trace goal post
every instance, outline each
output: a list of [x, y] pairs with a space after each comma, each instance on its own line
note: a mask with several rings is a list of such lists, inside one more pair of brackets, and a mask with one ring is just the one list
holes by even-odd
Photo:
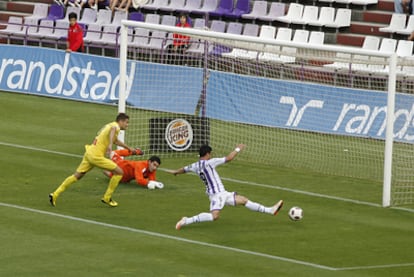
[[[292, 41], [283, 41], [267, 38], [216, 32], [205, 29], [184, 28], [124, 20], [121, 26], [119, 111], [126, 111], [131, 117], [130, 125], [125, 137], [128, 144], [140, 147], [149, 155], [154, 154], [167, 158], [196, 156], [199, 145], [210, 143], [217, 155], [225, 155], [236, 143], [244, 143], [248, 145], [241, 160], [278, 166], [306, 169], [326, 174], [375, 180], [383, 184], [382, 206], [414, 204], [414, 166], [409, 155], [414, 155], [414, 99], [411, 93], [414, 86], [414, 75], [401, 74], [402, 69], [414, 68], [414, 62], [393, 54], [356, 48]], [[189, 48], [184, 54], [178, 54], [170, 50], [173, 32], [189, 36], [191, 43]], [[152, 38], [162, 42], [157, 50], [150, 46]]]

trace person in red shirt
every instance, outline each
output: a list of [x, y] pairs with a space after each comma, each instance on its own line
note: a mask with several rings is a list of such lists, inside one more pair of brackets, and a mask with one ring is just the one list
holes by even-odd
[[[133, 151], [126, 149], [120, 149], [111, 152], [111, 159], [122, 169], [124, 173], [121, 182], [123, 183], [127, 183], [133, 180], [139, 185], [145, 187], [149, 189], [156, 189], [154, 188], [162, 189], [164, 185], [160, 182], [156, 181], [156, 171], [161, 163], [160, 157], [156, 156], [151, 156], [148, 160], [142, 161], [127, 160], [123, 158], [125, 157], [133, 155], [142, 155], [143, 153], [140, 149], [136, 149]], [[104, 174], [110, 178], [112, 173], [108, 171], [104, 171]]]
[[70, 25], [68, 31], [67, 43], [67, 47], [66, 51], [69, 52], [83, 52], [84, 50], [83, 34], [83, 30], [81, 26], [77, 23], [77, 14], [73, 12], [68, 15]]
[[[175, 51], [179, 51], [179, 50], [183, 51], [188, 48], [190, 41], [190, 37], [185, 35], [174, 33], [173, 36], [173, 47]], [[180, 14], [179, 21], [176, 25], [176, 27], [189, 28], [192, 26], [187, 22], [187, 15], [185, 14]]]
[[[168, 51], [170, 58], [171, 63], [176, 64], [181, 64], [185, 50], [189, 47], [190, 41], [190, 37], [182, 34], [174, 33], [173, 35], [173, 39], [172, 43], [168, 47]], [[179, 22], [176, 25], [176, 27], [188, 28], [192, 27], [191, 26], [188, 22], [186, 14], [180, 14], [179, 18]]]

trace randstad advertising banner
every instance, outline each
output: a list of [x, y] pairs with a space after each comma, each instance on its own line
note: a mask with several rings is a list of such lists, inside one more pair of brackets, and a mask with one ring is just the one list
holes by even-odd
[[[386, 119], [387, 93], [352, 89], [298, 82], [292, 82], [217, 72], [211, 72], [207, 90], [207, 117], [225, 120], [261, 125], [326, 133], [385, 139]], [[404, 142], [414, 142], [414, 95], [396, 94], [394, 136], [396, 140]]]
[[[116, 103], [119, 96], [119, 59], [79, 53], [67, 53], [63, 50], [15, 45], [0, 45], [0, 90], [26, 93], [100, 103]], [[193, 114], [203, 84], [202, 80], [203, 74], [202, 69], [182, 68], [180, 71], [181, 81], [177, 81], [176, 75], [168, 74], [168, 70], [174, 70], [174, 66], [154, 63], [137, 62], [128, 62], [127, 71], [127, 85], [126, 92], [128, 104], [145, 109], [151, 109], [181, 113]], [[183, 104], [183, 99], [190, 100], [191, 104]]]
[[[210, 71], [206, 89], [206, 116], [210, 118], [233, 121], [244, 123], [317, 132], [384, 139], [386, 126], [385, 122], [387, 93], [351, 89], [297, 82], [277, 80]], [[0, 90], [14, 91], [100, 103], [117, 103], [119, 86], [119, 59], [76, 53], [66, 53], [62, 50], [11, 45], [1, 45], [0, 50]], [[199, 68], [180, 67], [153, 63], [129, 62], [127, 69], [127, 101], [129, 105], [145, 109], [188, 114], [194, 114], [203, 88], [203, 70]], [[410, 143], [414, 142], [414, 95], [396, 94], [394, 134], [396, 140]], [[180, 78], [177, 82], [177, 74], [170, 74], [174, 70], [179, 71]]]

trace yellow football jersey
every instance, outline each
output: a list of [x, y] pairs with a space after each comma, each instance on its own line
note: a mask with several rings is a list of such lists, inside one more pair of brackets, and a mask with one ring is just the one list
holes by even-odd
[[107, 124], [99, 130], [92, 144], [87, 149], [89, 153], [93, 153], [95, 155], [100, 155], [104, 156], [106, 153], [107, 148], [113, 145], [109, 145], [110, 141], [110, 132], [113, 127], [116, 127], [115, 136], [113, 139], [113, 143], [115, 141], [119, 134], [120, 130], [120, 128], [117, 122], [112, 122]]

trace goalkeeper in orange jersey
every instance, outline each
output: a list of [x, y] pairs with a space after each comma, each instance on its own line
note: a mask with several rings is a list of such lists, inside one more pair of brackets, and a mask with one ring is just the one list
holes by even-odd
[[[133, 155], [141, 155], [144, 153], [139, 149], [130, 150], [128, 149], [120, 149], [111, 152], [111, 159], [122, 169], [124, 173], [121, 182], [123, 183], [127, 183], [135, 179], [136, 183], [141, 186], [146, 187], [149, 189], [154, 189], [156, 188], [161, 189], [165, 186], [160, 182], [156, 181], [156, 171], [162, 162], [158, 156], [152, 156], [147, 160], [143, 161], [139, 161], [127, 160], [123, 158], [125, 157]], [[112, 172], [105, 170], [104, 174], [109, 177], [112, 177]]]
[[124, 113], [119, 113], [114, 122], [111, 122], [102, 127], [98, 132], [91, 145], [85, 145], [85, 152], [82, 160], [75, 172], [75, 173], [67, 177], [54, 192], [49, 194], [49, 199], [52, 206], [56, 206], [56, 201], [60, 194], [64, 192], [66, 189], [79, 180], [94, 167], [98, 167], [112, 172], [113, 174], [110, 179], [108, 187], [102, 199], [102, 202], [112, 207], [116, 207], [119, 204], [112, 199], [112, 195], [123, 176], [123, 171], [117, 164], [107, 157], [108, 157], [112, 150], [113, 144], [123, 147], [132, 151], [133, 149], [118, 139], [119, 131], [127, 129], [129, 122], [129, 116]]

